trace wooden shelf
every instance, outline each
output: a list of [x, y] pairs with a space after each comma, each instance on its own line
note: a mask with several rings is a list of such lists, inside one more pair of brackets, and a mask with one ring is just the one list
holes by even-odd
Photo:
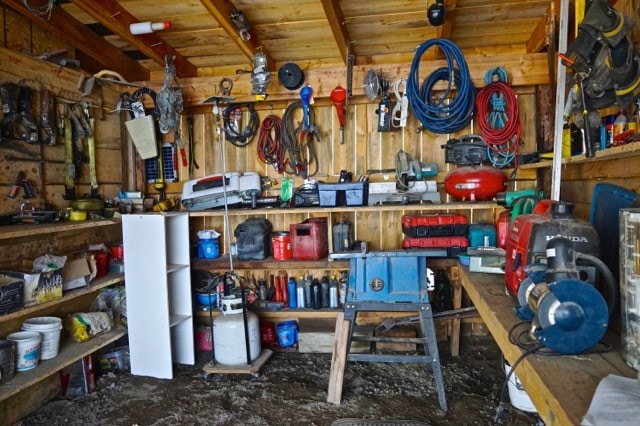
[[[578, 164], [601, 161], [619, 159], [619, 158], [636, 156], [640, 155], [640, 143], [633, 142], [628, 144], [610, 148], [604, 150], [596, 151], [595, 156], [591, 158], [587, 158], [586, 155], [578, 155], [561, 159], [561, 164]], [[552, 167], [552, 161], [543, 161], [538, 163], [526, 164], [518, 167], [520, 169], [535, 169]]]
[[[281, 269], [321, 269], [338, 270], [349, 269], [349, 260], [330, 260], [326, 258], [315, 261], [309, 260], [275, 260], [271, 257], [264, 260], [250, 261], [239, 261], [235, 255], [233, 261], [234, 269], [272, 269], [276, 270]], [[191, 259], [191, 267], [194, 269], [207, 270], [229, 270], [229, 255], [223, 255], [215, 259]]]
[[96, 220], [58, 222], [42, 224], [19, 224], [0, 227], [0, 240], [6, 240], [16, 238], [22, 238], [30, 236], [38, 236], [69, 231], [74, 231], [112, 225], [120, 224], [120, 220], [110, 219], [98, 219]]
[[77, 343], [67, 336], [62, 338], [60, 345], [59, 354], [54, 358], [49, 360], [41, 361], [37, 367], [31, 370], [20, 372], [16, 372], [14, 378], [8, 382], [0, 385], [0, 401], [3, 401], [28, 387], [68, 366], [87, 355], [91, 354], [99, 349], [125, 335], [128, 332], [124, 326], [117, 326], [110, 332], [96, 336], [87, 342]]
[[[636, 377], [637, 373], [622, 359], [619, 348], [620, 344], [620, 336], [605, 336], [604, 341], [613, 345], [614, 349], [607, 352], [569, 356], [545, 356], [533, 355], [526, 357], [516, 369], [516, 373], [537, 409], [539, 415], [547, 425], [566, 425], [579, 424], [586, 413], [596, 388], [601, 379], [610, 374], [626, 377]], [[513, 298], [505, 294], [504, 277], [500, 275], [469, 272], [467, 267], [460, 267], [460, 280], [469, 297], [480, 314], [485, 324], [509, 363], [513, 364], [524, 351], [509, 340], [510, 329], [520, 321], [511, 310], [515, 304]]]
[[[248, 208], [236, 209], [230, 209], [229, 214], [233, 216], [246, 215], [264, 215], [301, 213], [305, 214], [310, 213], [325, 213], [327, 214], [341, 212], [385, 212], [408, 211], [438, 211], [475, 210], [473, 209], [489, 210], [499, 208], [503, 208], [492, 201], [487, 202], [462, 202], [430, 204], [384, 205], [369, 206], [349, 207], [345, 206], [337, 207], [271, 208], [260, 208], [252, 209]], [[206, 210], [208, 211], [189, 212], [189, 217], [211, 217], [224, 216], [224, 210]]]
[[27, 316], [73, 299], [123, 281], [124, 277], [124, 273], [113, 273], [113, 272], [95, 279], [86, 287], [76, 289], [63, 293], [62, 298], [35, 305], [10, 313], [1, 316], [0, 321], [4, 322], [13, 319]]
[[[249, 310], [260, 317], [262, 319], [280, 319], [323, 318], [335, 319], [337, 317], [338, 313], [344, 311], [341, 309], [308, 309], [304, 308], [298, 309], [288, 309], [287, 308], [277, 311], [263, 311]], [[216, 310], [212, 312], [206, 311], [195, 311], [195, 317], [206, 319], [211, 316], [216, 317], [221, 314], [221, 311]]]

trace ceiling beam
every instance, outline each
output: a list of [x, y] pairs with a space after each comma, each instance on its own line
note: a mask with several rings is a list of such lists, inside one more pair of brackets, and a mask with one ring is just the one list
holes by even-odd
[[71, 0], [72, 3], [91, 16], [118, 36], [125, 40], [152, 60], [164, 67], [165, 65], [165, 56], [170, 56], [174, 57], [174, 63], [177, 77], [193, 77], [197, 76], [197, 68], [171, 46], [166, 43], [161, 37], [154, 33], [138, 35], [132, 35], [129, 29], [129, 25], [140, 21], [132, 15], [115, 0]]
[[527, 53], [537, 53], [542, 51], [551, 43], [550, 36], [551, 28], [559, 18], [559, 12], [560, 6], [558, 0], [550, 2], [549, 7], [543, 16], [541, 16], [538, 22], [526, 44], [526, 49]]
[[445, 11], [446, 15], [444, 24], [437, 28], [437, 34], [438, 38], [450, 39], [456, 7], [457, 7], [457, 0], [447, 0], [445, 3]]
[[202, 4], [234, 42], [249, 59], [253, 63], [253, 58], [256, 52], [261, 51], [266, 57], [268, 67], [272, 70], [275, 70], [276, 64], [274, 60], [262, 45], [255, 35], [253, 31], [249, 30], [251, 36], [249, 40], [243, 40], [240, 36], [238, 31], [231, 18], [231, 13], [230, 2], [227, 0], [200, 0]]
[[111, 70], [116, 71], [129, 81], [144, 81], [149, 79], [150, 72], [140, 64], [130, 58], [117, 48], [106, 41], [57, 5], [52, 8], [50, 19], [46, 20], [35, 15], [26, 8], [21, 0], [0, 0], [0, 1], [51, 33], [63, 39], [71, 45], [85, 53]]
[[338, 0], [321, 0], [328, 22], [343, 61], [346, 65], [347, 61], [347, 47], [350, 43], [350, 37], [345, 24], [346, 24], [344, 16]]

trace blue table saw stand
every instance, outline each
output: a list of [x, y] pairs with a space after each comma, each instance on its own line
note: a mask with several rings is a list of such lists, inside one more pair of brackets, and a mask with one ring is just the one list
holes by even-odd
[[[378, 252], [361, 252], [332, 254], [332, 258], [350, 258], [350, 275], [344, 314], [340, 313], [337, 319], [327, 402], [337, 404], [341, 403], [342, 385], [346, 364], [350, 361], [371, 362], [416, 363], [424, 364], [433, 373], [441, 410], [447, 410], [446, 400], [432, 311], [427, 292], [426, 271], [426, 257], [446, 257], [446, 251], [437, 250], [405, 250]], [[412, 338], [392, 337], [353, 337], [358, 312], [407, 312], [418, 313], [421, 327], [421, 337]], [[422, 346], [423, 354], [407, 355], [409, 354], [349, 353], [352, 341], [367, 342], [414, 343]], [[382, 301], [389, 298], [394, 301]]]

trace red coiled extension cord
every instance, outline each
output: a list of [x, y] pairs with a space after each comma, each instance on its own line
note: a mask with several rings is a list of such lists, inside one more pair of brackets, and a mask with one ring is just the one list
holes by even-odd
[[516, 96], [514, 91], [506, 82], [496, 81], [488, 84], [478, 92], [476, 99], [477, 122], [484, 140], [489, 148], [489, 153], [495, 166], [501, 167], [507, 165], [512, 161], [517, 162], [517, 152], [520, 141], [521, 131], [521, 124], [519, 118], [519, 110]]
[[262, 122], [259, 132], [257, 147], [257, 153], [260, 160], [267, 164], [271, 164], [278, 173], [282, 174], [284, 170], [284, 147], [281, 136], [282, 121], [278, 116], [272, 115], [268, 115]]

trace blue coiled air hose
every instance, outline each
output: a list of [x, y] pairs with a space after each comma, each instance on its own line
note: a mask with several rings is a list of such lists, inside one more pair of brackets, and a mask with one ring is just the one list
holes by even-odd
[[[459, 48], [449, 40], [436, 38], [423, 42], [417, 49], [411, 67], [407, 83], [407, 96], [413, 113], [421, 123], [424, 128], [434, 133], [444, 134], [457, 132], [468, 126], [474, 114], [476, 90], [471, 80], [467, 64]], [[447, 66], [436, 69], [419, 86], [419, 68], [421, 59], [424, 53], [433, 46], [438, 46], [445, 55]], [[440, 81], [447, 81], [447, 88], [441, 97], [435, 97], [432, 92], [434, 86]], [[452, 91], [457, 89], [457, 94], [453, 96]]]

